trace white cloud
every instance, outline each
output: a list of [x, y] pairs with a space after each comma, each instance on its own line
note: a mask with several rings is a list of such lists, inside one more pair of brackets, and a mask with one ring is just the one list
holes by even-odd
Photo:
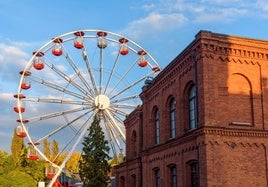
[[263, 11], [268, 12], [268, 1], [264, 0], [258, 0], [256, 3], [256, 8], [263, 10]]
[[219, 21], [222, 22], [228, 22], [233, 21], [235, 20], [237, 16], [241, 16], [247, 14], [248, 11], [246, 9], [230, 8], [214, 8], [216, 9], [212, 9], [209, 11], [205, 11], [201, 13], [200, 14], [200, 15], [195, 17], [194, 21], [198, 23], [210, 23]]
[[27, 63], [29, 56], [27, 53], [20, 48], [14, 45], [10, 45], [2, 43], [0, 43], [0, 62], [1, 74], [0, 78], [1, 84], [8, 83], [6, 82], [12, 81], [10, 82], [17, 81], [18, 81], [19, 75], [19, 71], [23, 70]]
[[178, 13], [166, 14], [156, 13], [152, 13], [147, 16], [147, 17], [136, 20], [130, 23], [127, 28], [122, 32], [125, 33], [130, 33], [130, 36], [136, 39], [139, 38], [143, 38], [149, 35], [153, 35], [155, 33], [163, 32], [169, 30], [180, 27], [187, 21], [187, 18], [182, 14]]

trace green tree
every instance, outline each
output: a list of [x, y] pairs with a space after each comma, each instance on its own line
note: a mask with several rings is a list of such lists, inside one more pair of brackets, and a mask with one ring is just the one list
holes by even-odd
[[13, 158], [12, 156], [8, 154], [8, 152], [1, 150], [0, 151], [0, 179], [2, 174], [3, 175], [4, 175], [9, 172], [13, 170], [14, 168], [13, 162]]
[[51, 152], [50, 150], [51, 157], [50, 159], [54, 160], [55, 164], [59, 164], [60, 163], [59, 158], [60, 154], [59, 156], [60, 152], [59, 147], [59, 143], [55, 140], [53, 140], [51, 146]]
[[98, 116], [95, 116], [93, 121], [89, 129], [88, 130], [88, 136], [84, 137], [83, 144], [83, 152], [81, 156], [81, 160], [79, 162], [79, 174], [83, 182], [85, 187], [89, 186], [92, 187], [102, 187], [107, 186], [107, 182], [109, 178], [108, 175], [110, 168], [108, 161], [110, 159], [109, 152], [110, 149], [108, 145], [108, 141], [106, 140], [105, 139], [104, 133], [102, 130]]
[[65, 168], [69, 171], [73, 173], [77, 173], [79, 172], [78, 163], [81, 157], [81, 153], [79, 152], [74, 152], [71, 156], [67, 163], [66, 164]]
[[48, 139], [44, 139], [43, 142], [43, 152], [46, 157], [49, 158], [51, 157], [50, 144], [49, 140]]
[[17, 136], [16, 131], [16, 127], [14, 130], [11, 146], [11, 150], [13, 158], [15, 168], [16, 167], [20, 166], [22, 166], [20, 165], [25, 163], [20, 163], [24, 161], [21, 156], [23, 155], [25, 150], [24, 139]]

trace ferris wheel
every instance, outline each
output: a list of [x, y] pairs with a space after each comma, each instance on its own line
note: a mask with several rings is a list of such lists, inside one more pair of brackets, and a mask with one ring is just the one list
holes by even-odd
[[[21, 76], [18, 89], [18, 93], [13, 96], [16, 98], [16, 104], [13, 110], [18, 113], [18, 125], [16, 129], [18, 137], [27, 137], [31, 148], [28, 154], [28, 158], [32, 160], [43, 159], [52, 165], [56, 169], [57, 173], [52, 176], [54, 180], [64, 168], [70, 158], [72, 153], [76, 151], [82, 150], [82, 145], [83, 137], [87, 134], [87, 130], [91, 124], [95, 115], [99, 115], [100, 123], [111, 148], [111, 154], [116, 155], [120, 152], [124, 152], [125, 148], [125, 132], [123, 122], [126, 116], [138, 106], [141, 102], [139, 96], [146, 80], [154, 77], [161, 69], [157, 62], [146, 50], [130, 39], [118, 34], [102, 30], [78, 30], [61, 35], [53, 38], [34, 52], [24, 69], [19, 72]], [[57, 141], [59, 149], [58, 154], [53, 156], [46, 154], [42, 147], [43, 140]], [[61, 164], [55, 162], [58, 156], [63, 154], [67, 155]]]

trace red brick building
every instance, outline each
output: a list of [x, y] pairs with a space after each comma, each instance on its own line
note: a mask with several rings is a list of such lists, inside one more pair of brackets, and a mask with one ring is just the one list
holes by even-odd
[[180, 54], [153, 80], [147, 82], [141, 93], [142, 105], [130, 114], [125, 121], [126, 133], [126, 161], [116, 167], [116, 187], [151, 187], [155, 186], [168, 187], [200, 187], [259, 187], [268, 186], [268, 56], [268, 41], [231, 36], [204, 31], [200, 31], [196, 36], [193, 42]]

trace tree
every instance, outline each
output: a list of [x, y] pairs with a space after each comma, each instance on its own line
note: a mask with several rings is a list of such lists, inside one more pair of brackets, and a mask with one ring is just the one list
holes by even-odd
[[24, 163], [20, 163], [23, 162], [22, 155], [24, 154], [25, 150], [24, 139], [17, 136], [16, 131], [16, 127], [14, 130], [11, 146], [11, 150], [13, 158], [14, 164], [15, 167], [22, 166], [20, 165]]
[[71, 156], [67, 163], [66, 164], [65, 168], [69, 171], [73, 173], [79, 173], [79, 169], [78, 167], [79, 161], [81, 157], [81, 153], [79, 152], [74, 152]]
[[106, 140], [105, 139], [104, 133], [100, 125], [100, 122], [97, 115], [96, 115], [93, 122], [88, 130], [88, 136], [84, 137], [83, 143], [83, 152], [81, 156], [81, 160], [79, 162], [79, 174], [84, 184], [84, 186], [97, 187], [102, 187], [107, 186], [107, 182], [109, 178], [108, 175], [110, 168], [108, 161], [110, 159], [109, 152], [110, 149], [108, 145], [108, 141]]
[[43, 152], [46, 157], [49, 158], [51, 157], [50, 144], [49, 140], [47, 138], [43, 140]]
[[13, 159], [13, 157], [12, 156], [8, 154], [8, 152], [1, 150], [0, 151], [0, 179], [1, 177], [1, 176], [13, 170], [14, 170]]

